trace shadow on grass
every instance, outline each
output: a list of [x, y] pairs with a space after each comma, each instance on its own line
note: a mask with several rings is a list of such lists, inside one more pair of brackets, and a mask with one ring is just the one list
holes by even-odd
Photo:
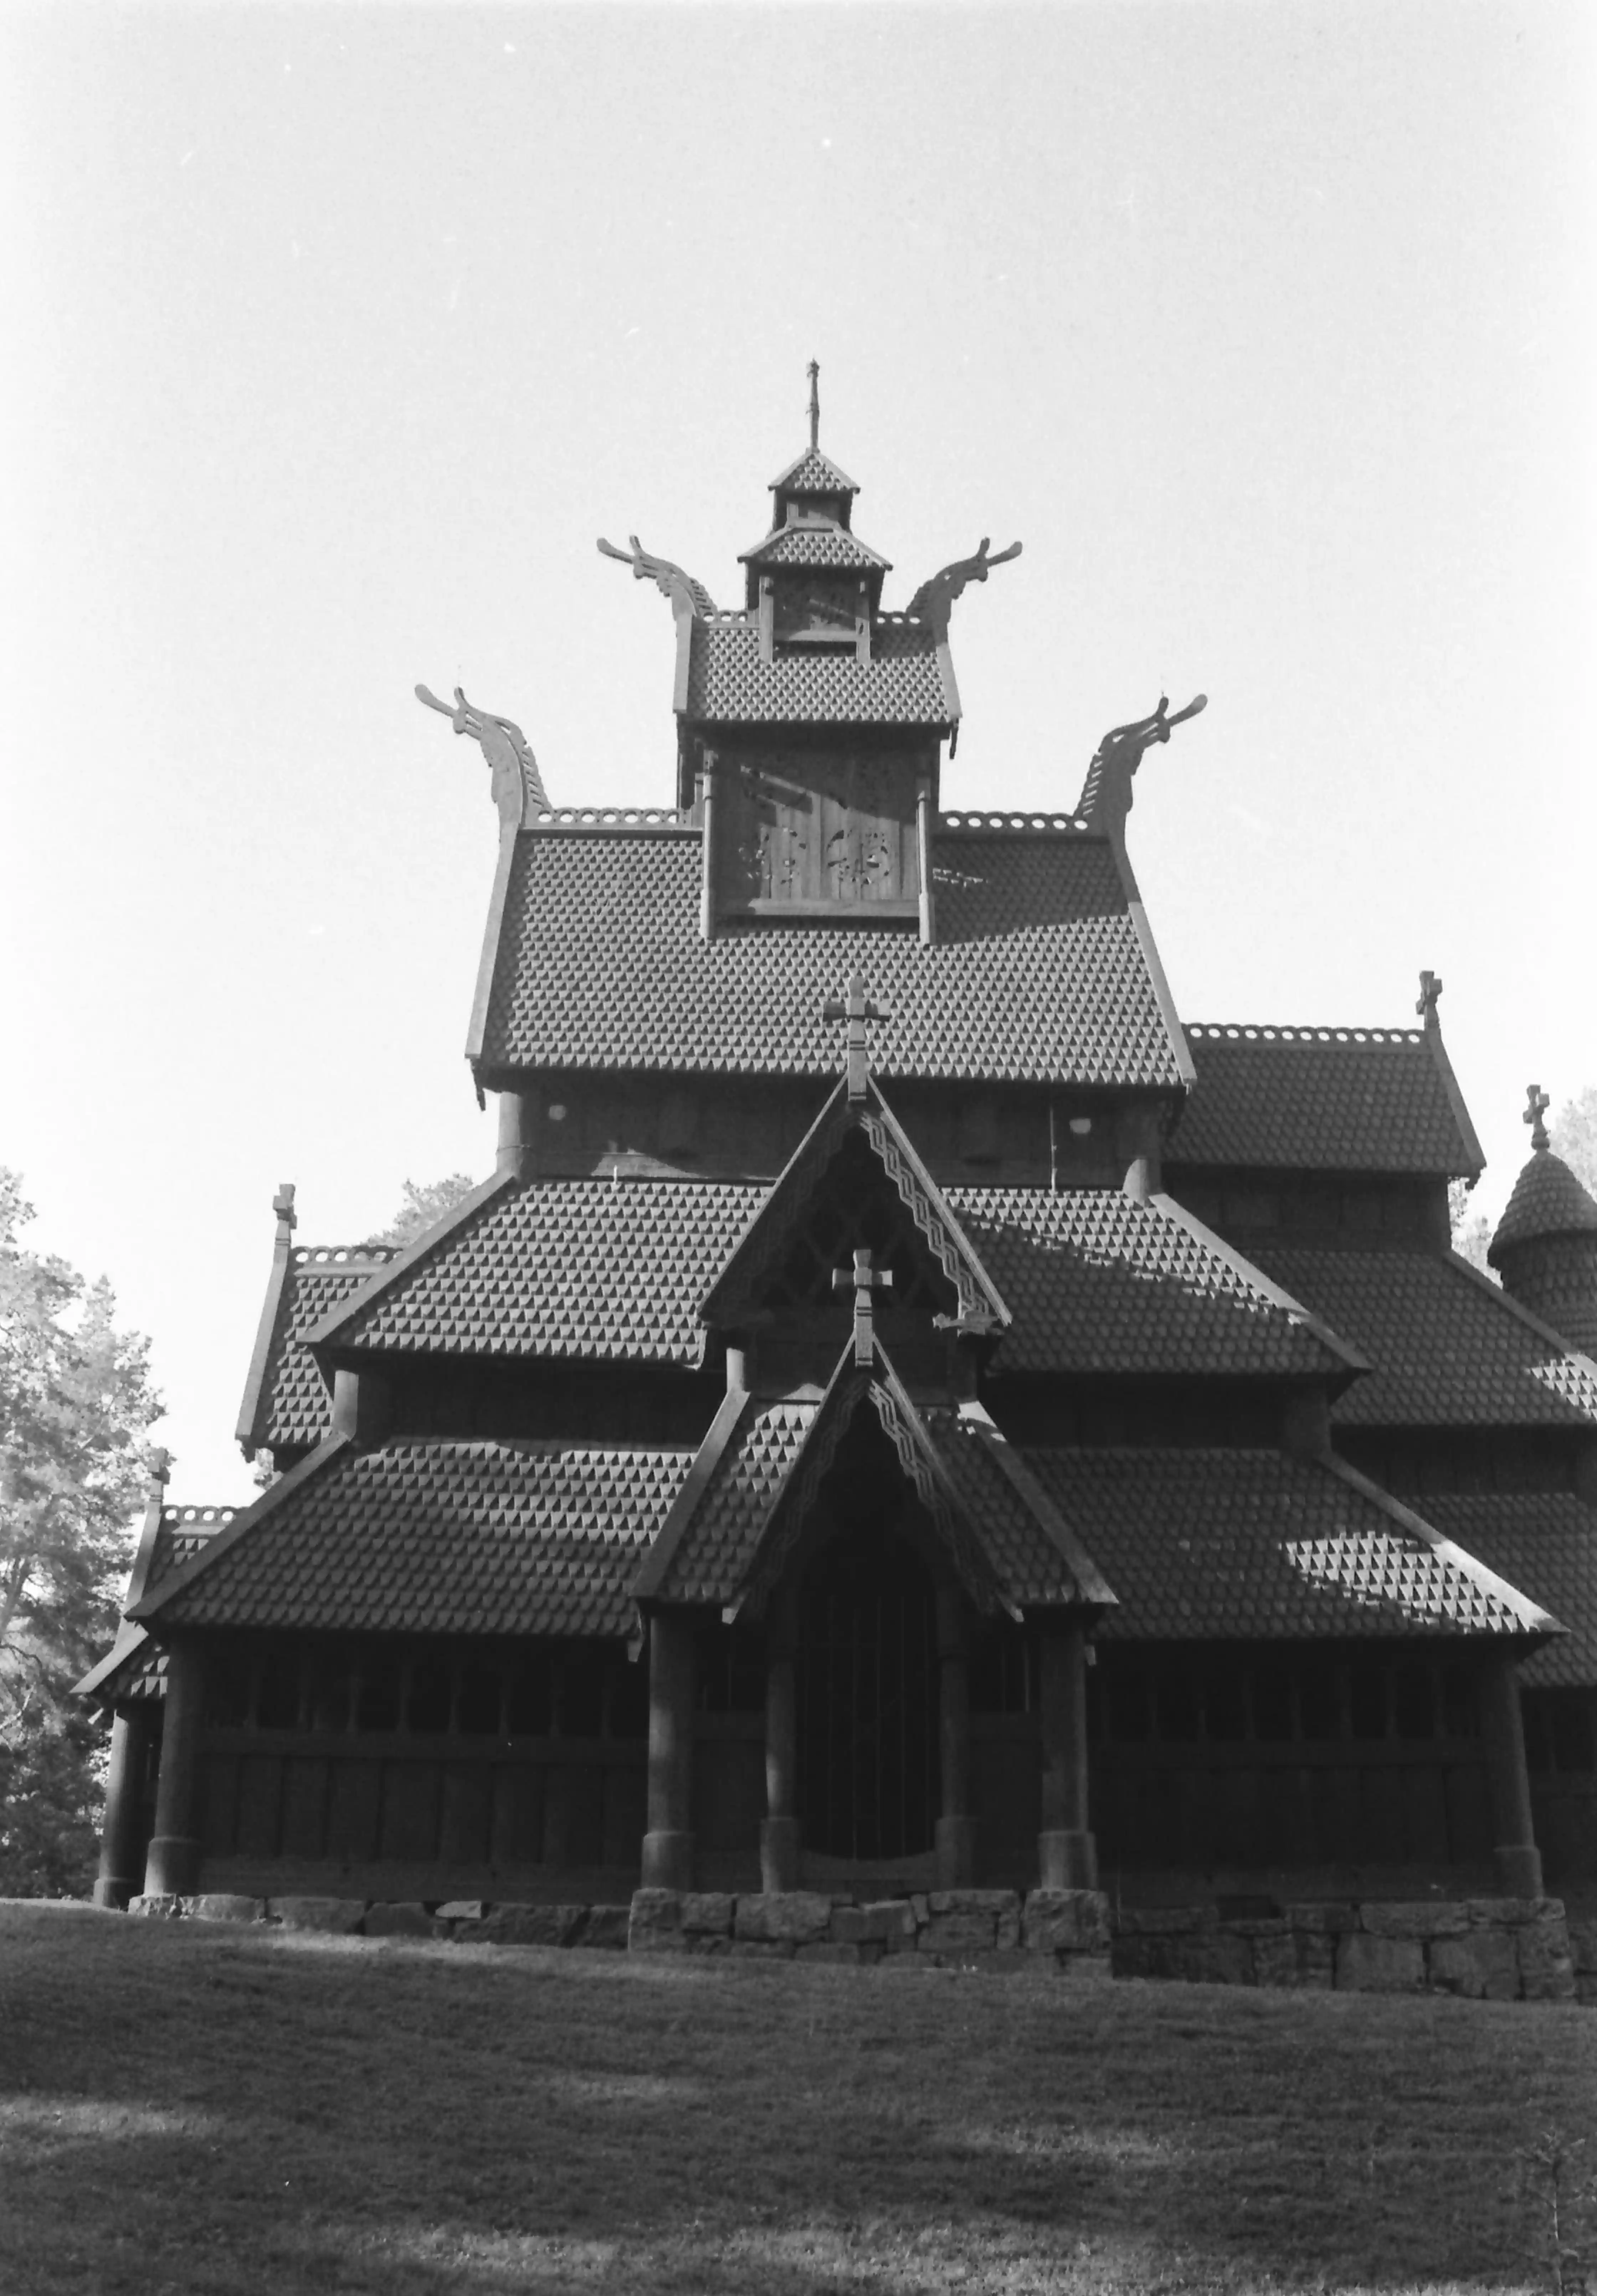
[[1579, 2133], [1597, 2122], [1597, 2021], [1581, 2011], [1131, 1985], [1077, 1991], [1044, 1981], [305, 1939], [13, 1907], [0, 1909], [0, 2282], [46, 2296], [339, 2290], [429, 2296], [446, 2291], [638, 2290], [798, 2296], [847, 2288], [1026, 2292], [1536, 2287], [1526, 2221], [1511, 2194], [1512, 2155], [1550, 2125]]

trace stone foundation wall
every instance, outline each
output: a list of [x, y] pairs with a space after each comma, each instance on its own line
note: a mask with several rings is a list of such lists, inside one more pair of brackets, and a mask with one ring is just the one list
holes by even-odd
[[1446, 1992], [1475, 1999], [1580, 2001], [1597, 2006], [1597, 1912], [1567, 1920], [1561, 1900], [1501, 1898], [1287, 1905], [1275, 1915], [1223, 1919], [1215, 1906], [1124, 1909], [1115, 1917], [1103, 1893], [1083, 1890], [948, 1890], [862, 1902], [846, 1892], [737, 1893], [639, 1889], [628, 1904], [523, 1904], [460, 1900], [432, 1904], [305, 1896], [260, 1898], [231, 1895], [135, 1898], [128, 1912], [146, 1917], [259, 1923], [321, 1932], [891, 1966], [896, 1969], [1048, 1970], [1082, 1980], [1126, 1977], [1377, 1992]]

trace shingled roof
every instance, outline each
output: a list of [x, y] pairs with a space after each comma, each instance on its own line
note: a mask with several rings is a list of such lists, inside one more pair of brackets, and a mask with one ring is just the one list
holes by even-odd
[[691, 1466], [688, 1450], [613, 1445], [407, 1440], [365, 1452], [335, 1437], [235, 1520], [195, 1562], [174, 1572], [134, 1608], [136, 1619], [175, 1626], [501, 1636], [622, 1636], [630, 1628], [630, 1578]]
[[506, 1182], [486, 1201], [441, 1226], [399, 1265], [327, 1318], [316, 1330], [316, 1343], [335, 1355], [346, 1350], [646, 1361], [698, 1365], [706, 1340], [697, 1307], [768, 1192], [762, 1186], [667, 1180]]
[[1421, 1503], [1426, 1518], [1459, 1546], [1554, 1615], [1568, 1632], [1547, 1643], [1520, 1668], [1519, 1681], [1528, 1688], [1597, 1686], [1597, 1514], [1569, 1492], [1428, 1496]]
[[740, 556], [740, 562], [763, 566], [806, 566], [819, 569], [876, 570], [891, 570], [891, 562], [844, 528], [827, 524], [776, 528]]
[[276, 1257], [240, 1413], [236, 1437], [251, 1457], [258, 1448], [309, 1447], [320, 1441], [330, 1422], [331, 1404], [326, 1383], [315, 1360], [303, 1343], [305, 1335], [398, 1256], [396, 1248], [360, 1247], [295, 1248]]
[[1167, 1151], [1168, 1163], [1265, 1169], [1398, 1172], [1476, 1177], [1485, 1164], [1437, 1030], [1239, 1027], [1188, 1024], [1186, 1033], [1198, 1078]]
[[1597, 1233], [1597, 1204], [1567, 1163], [1545, 1148], [1535, 1152], [1521, 1170], [1489, 1245], [1487, 1256], [1493, 1266], [1499, 1265], [1502, 1253], [1519, 1242], [1544, 1236]]
[[928, 946], [910, 932], [875, 925], [812, 931], [761, 922], [724, 927], [707, 943], [699, 934], [700, 842], [697, 835], [527, 831], [515, 839], [480, 1031], [467, 1050], [486, 1078], [539, 1069], [652, 1069], [834, 1078], [836, 1033], [822, 1018], [822, 1004], [857, 972], [893, 1014], [872, 1044], [872, 1069], [881, 1078], [937, 1078], [1180, 1087], [1187, 1060], [1157, 962], [1107, 841], [1074, 831], [1025, 832], [941, 830], [934, 839], [938, 937]]
[[852, 496], [861, 490], [839, 466], [811, 446], [770, 483], [770, 491], [795, 496], [844, 494]]
[[[228, 1526], [239, 1510], [229, 1506], [154, 1504], [148, 1512], [125, 1600], [129, 1608], [171, 1574], [206, 1551], [211, 1539]], [[136, 1699], [164, 1697], [169, 1661], [167, 1653], [152, 1642], [145, 1629], [124, 1617], [111, 1651], [76, 1685], [76, 1694], [92, 1697], [106, 1707]]]
[[871, 660], [860, 663], [852, 651], [778, 652], [774, 660], [762, 661], [757, 614], [729, 612], [695, 619], [690, 625], [684, 715], [702, 723], [745, 724], [771, 722], [885, 725], [948, 729], [960, 716], [958, 693], [931, 625], [901, 617], [880, 616], [872, 623]]
[[1273, 1246], [1254, 1250], [1263, 1268], [1362, 1350], [1376, 1368], [1332, 1403], [1336, 1423], [1369, 1426], [1597, 1426], [1597, 1367], [1456, 1256], [1404, 1250], [1347, 1251]]
[[1527, 1635], [1549, 1631], [1554, 1623], [1535, 1605], [1339, 1461], [1308, 1462], [1255, 1449], [1028, 1449], [1027, 1463], [1095, 1558], [1121, 1598], [1099, 1631], [1115, 1641]]
[[995, 1367], [999, 1372], [1041, 1371], [1099, 1374], [1347, 1376], [1364, 1362], [1306, 1311], [1165, 1197], [1139, 1204], [1115, 1190], [958, 1187], [948, 1191], [950, 1202], [1014, 1317]]

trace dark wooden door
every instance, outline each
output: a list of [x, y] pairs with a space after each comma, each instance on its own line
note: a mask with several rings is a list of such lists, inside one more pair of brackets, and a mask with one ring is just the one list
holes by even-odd
[[937, 1667], [934, 1593], [929, 1575], [904, 1540], [878, 1530], [851, 1526], [823, 1548], [801, 1590], [797, 1672], [800, 1808], [806, 1849], [857, 1861], [919, 1855], [932, 1848], [937, 1804]]

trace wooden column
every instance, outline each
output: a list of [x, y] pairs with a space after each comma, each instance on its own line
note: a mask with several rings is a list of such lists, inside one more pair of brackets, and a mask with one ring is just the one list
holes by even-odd
[[199, 1647], [186, 1636], [173, 1643], [169, 1659], [153, 1833], [148, 1849], [144, 1887], [145, 1896], [191, 1895], [197, 1890], [201, 1858], [199, 1831], [199, 1748], [204, 1692], [203, 1665]]
[[1041, 1796], [1039, 1860], [1041, 1886], [1051, 1889], [1095, 1889], [1098, 1882], [1096, 1844], [1090, 1828], [1085, 1692], [1085, 1632], [1080, 1625], [1050, 1625], [1041, 1636], [1040, 1722], [1041, 1764]]
[[1481, 1677], [1479, 1701], [1493, 1822], [1494, 1857], [1498, 1886], [1505, 1894], [1522, 1898], [1539, 1898], [1543, 1893], [1541, 1857], [1535, 1844], [1516, 1665], [1509, 1658], [1494, 1657], [1488, 1660]]
[[647, 1780], [647, 1828], [642, 1844], [641, 1879], [644, 1886], [685, 1890], [692, 1887], [693, 1836], [691, 1832], [692, 1753], [696, 1672], [693, 1620], [681, 1611], [658, 1611], [650, 1620], [650, 1702]]
[[768, 1893], [798, 1889], [800, 1880], [801, 1830], [796, 1810], [796, 1751], [795, 1666], [791, 1648], [772, 1647], [767, 1663], [765, 1758], [766, 1761], [767, 1814], [761, 1829], [761, 1888]]
[[971, 1809], [967, 1621], [964, 1599], [957, 1590], [939, 1588], [937, 1595], [942, 1810], [934, 1829], [938, 1884], [944, 1889], [970, 1886], [974, 1880], [976, 1822]]
[[702, 752], [702, 861], [700, 932], [706, 943], [713, 938], [715, 921], [715, 833], [717, 755], [707, 749]]
[[152, 1726], [148, 1701], [115, 1714], [111, 1741], [105, 1811], [99, 1866], [92, 1898], [95, 1905], [123, 1911], [140, 1889], [143, 1868], [143, 1785]]

